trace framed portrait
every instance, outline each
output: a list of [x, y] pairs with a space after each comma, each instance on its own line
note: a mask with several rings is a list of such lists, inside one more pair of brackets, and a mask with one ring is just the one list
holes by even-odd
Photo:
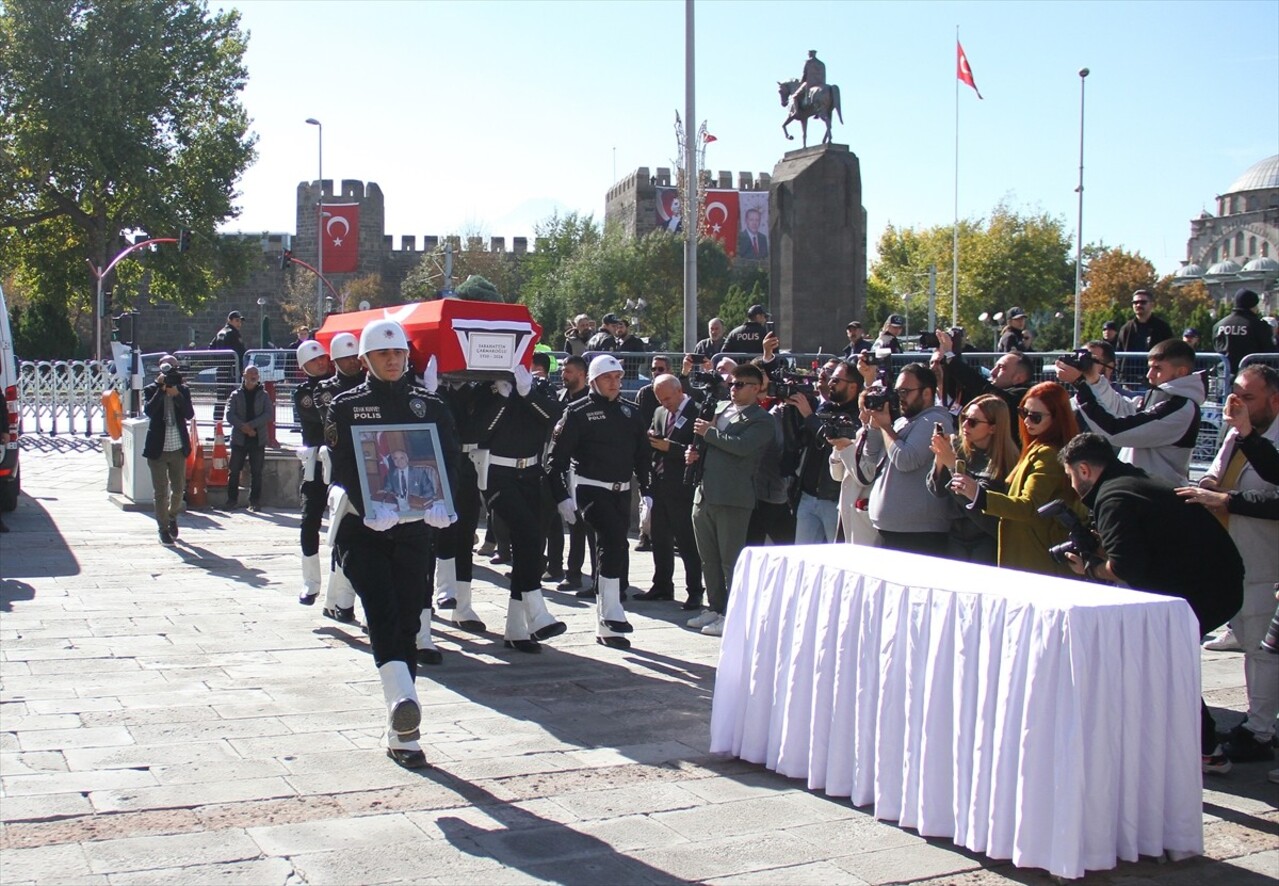
[[357, 459], [361, 491], [365, 502], [378, 501], [397, 509], [402, 519], [409, 520], [423, 517], [428, 508], [442, 501], [450, 516], [456, 515], [444, 462], [437, 425], [430, 424], [385, 424], [357, 425], [352, 427], [353, 444]]

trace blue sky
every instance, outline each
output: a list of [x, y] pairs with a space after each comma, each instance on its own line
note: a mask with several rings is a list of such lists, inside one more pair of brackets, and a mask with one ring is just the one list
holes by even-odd
[[[954, 214], [956, 25], [984, 100], [960, 87], [960, 216], [983, 216], [998, 202], [1060, 216], [1074, 236], [1079, 155], [1079, 68], [1091, 69], [1086, 85], [1084, 238], [1139, 251], [1167, 274], [1184, 258], [1190, 221], [1252, 163], [1279, 152], [1279, 2], [794, 2], [699, 0], [696, 6], [697, 116], [718, 139], [706, 152], [710, 170], [770, 172], [784, 151], [800, 145], [782, 138], [776, 80], [798, 76], [808, 49], [816, 49], [842, 94], [844, 121], [834, 134], [860, 157], [871, 248], [885, 226], [949, 224]], [[684, 3], [680, 0], [633, 2], [399, 2], [212, 0], [211, 7], [237, 7], [250, 34], [245, 102], [259, 138], [259, 159], [240, 182], [242, 214], [227, 229], [293, 231], [296, 184], [317, 174], [317, 132], [306, 117], [324, 122], [324, 177], [378, 182], [386, 199], [386, 232], [395, 236], [460, 233], [531, 237], [534, 223], [556, 210], [602, 214], [610, 184], [637, 168], [674, 165], [674, 113], [684, 107]], [[596, 99], [584, 105], [574, 98], [574, 80], [590, 82]]]

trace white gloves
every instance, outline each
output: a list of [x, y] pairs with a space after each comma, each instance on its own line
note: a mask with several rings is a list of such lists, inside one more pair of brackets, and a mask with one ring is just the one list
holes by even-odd
[[373, 531], [384, 532], [397, 525], [399, 521], [398, 511], [385, 503], [376, 501], [366, 503], [366, 515], [363, 519], [364, 524]]
[[426, 367], [421, 379], [421, 384], [428, 392], [433, 394], [437, 392], [439, 385], [438, 364], [436, 356], [432, 355], [429, 359]]
[[533, 382], [533, 376], [529, 369], [525, 368], [522, 364], [518, 364], [513, 370], [515, 389], [521, 397], [525, 397], [530, 393]]
[[305, 463], [311, 458], [313, 457], [316, 447], [300, 446], [295, 449], [295, 454], [300, 461]]
[[430, 506], [426, 511], [424, 516], [424, 520], [428, 525], [438, 529], [445, 528], [458, 520], [456, 516], [450, 516], [443, 502], [437, 501]]
[[651, 515], [653, 507], [653, 497], [646, 495], [642, 496], [641, 503], [642, 512], [646, 514]]
[[513, 387], [511, 381], [501, 380], [495, 381], [493, 386], [496, 393], [503, 397], [509, 397]]
[[557, 509], [564, 522], [570, 525], [575, 524], [577, 520], [577, 516], [575, 508], [571, 499], [566, 499], [558, 503]]

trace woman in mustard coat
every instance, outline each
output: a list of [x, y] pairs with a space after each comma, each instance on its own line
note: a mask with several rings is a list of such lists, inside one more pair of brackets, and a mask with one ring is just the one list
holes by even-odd
[[983, 490], [973, 479], [962, 474], [953, 478], [950, 487], [976, 502], [976, 507], [985, 513], [999, 518], [998, 533], [998, 563], [1000, 567], [1073, 578], [1068, 563], [1056, 563], [1048, 552], [1049, 548], [1066, 540], [1067, 532], [1058, 520], [1039, 516], [1036, 509], [1059, 497], [1073, 504], [1076, 499], [1066, 474], [1057, 459], [1058, 450], [1079, 432], [1066, 389], [1056, 382], [1045, 382], [1032, 387], [1025, 396], [1018, 411], [1022, 439], [1027, 441], [1020, 458], [1008, 476], [1006, 494]]

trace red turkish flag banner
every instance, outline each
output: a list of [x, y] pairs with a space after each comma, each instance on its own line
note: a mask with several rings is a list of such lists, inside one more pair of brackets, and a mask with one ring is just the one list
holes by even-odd
[[982, 99], [981, 93], [976, 86], [972, 71], [965, 53], [959, 41], [957, 39], [957, 76], [959, 80], [973, 88], [976, 93], [978, 98]]
[[708, 190], [706, 194], [703, 224], [703, 230], [711, 237], [720, 241], [728, 255], [735, 256], [737, 251], [738, 230], [740, 226], [738, 192], [734, 190]]
[[320, 242], [323, 249], [322, 269], [324, 273], [351, 273], [359, 268], [359, 203], [345, 204], [323, 204], [322, 209]]

